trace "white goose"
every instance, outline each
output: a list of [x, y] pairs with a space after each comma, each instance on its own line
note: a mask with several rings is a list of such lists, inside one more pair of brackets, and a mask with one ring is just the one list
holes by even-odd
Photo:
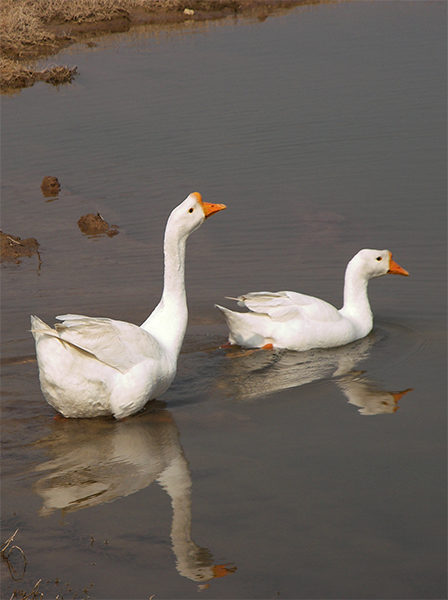
[[188, 316], [184, 274], [186, 241], [189, 235], [199, 227], [207, 217], [225, 208], [223, 204], [204, 203], [199, 192], [191, 193], [171, 214], [166, 225], [164, 244], [165, 265], [163, 294], [159, 303], [147, 320], [141, 326], [105, 318], [93, 318], [71, 314], [55, 317], [63, 322], [52, 329], [36, 316], [31, 317], [32, 333], [35, 339], [40, 382], [46, 401], [66, 417], [95, 417], [103, 415], [112, 415], [116, 418], [123, 418], [141, 410], [148, 400], [153, 399], [165, 392], [175, 377], [178, 357], [186, 329]]
[[221, 306], [216, 305], [224, 314], [230, 331], [229, 336], [229, 343], [251, 348], [271, 347], [302, 351], [317, 348], [335, 347], [344, 345], [364, 337], [372, 330], [373, 318], [367, 294], [368, 281], [372, 278], [390, 273], [408, 276], [410, 274], [393, 261], [391, 253], [387, 250], [363, 249], [349, 262], [345, 273], [344, 300], [343, 308], [339, 310], [323, 300], [295, 292], [283, 291], [275, 293], [267, 292], [254, 292], [232, 299], [237, 300], [239, 305], [247, 307], [250, 312], [235, 312]]

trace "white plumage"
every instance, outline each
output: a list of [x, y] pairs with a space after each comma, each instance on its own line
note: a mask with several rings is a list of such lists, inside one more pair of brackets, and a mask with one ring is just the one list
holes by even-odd
[[273, 292], [254, 292], [235, 298], [240, 306], [248, 308], [250, 312], [235, 312], [221, 306], [215, 305], [224, 313], [229, 329], [229, 343], [251, 348], [258, 348], [271, 345], [276, 348], [286, 348], [291, 350], [302, 351], [314, 348], [324, 348], [341, 346], [365, 337], [371, 330], [373, 325], [373, 317], [367, 294], [368, 281], [372, 278], [390, 273], [410, 275], [394, 261], [389, 250], [380, 250], [363, 249], [348, 264], [345, 275], [344, 296], [344, 307], [339, 310], [321, 299], [290, 291]]
[[105, 318], [94, 318], [71, 314], [55, 317], [63, 322], [52, 329], [36, 316], [31, 317], [31, 330], [35, 340], [41, 387], [45, 397], [52, 406], [66, 417], [94, 417], [104, 415], [112, 415], [117, 418], [122, 418], [141, 410], [148, 400], [158, 397], [169, 387], [175, 376], [178, 357], [186, 329], [188, 315], [186, 299], [184, 274], [186, 241], [189, 235], [199, 227], [208, 216], [225, 208], [223, 204], [203, 203], [200, 193], [191, 193], [171, 214], [166, 225], [164, 244], [165, 269], [163, 294], [159, 303], [153, 312], [141, 326]]

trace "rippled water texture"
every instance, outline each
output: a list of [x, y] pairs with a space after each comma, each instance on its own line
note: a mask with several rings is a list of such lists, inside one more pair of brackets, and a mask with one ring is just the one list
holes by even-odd
[[[2, 566], [2, 598], [10, 598], [15, 589], [30, 592], [37, 581], [46, 598], [146, 599], [151, 598], [278, 598], [437, 599], [446, 595], [446, 230], [446, 5], [443, 1], [331, 3], [293, 11], [260, 21], [239, 20], [148, 30], [98, 40], [97, 47], [75, 46], [58, 56], [58, 62], [79, 67], [74, 85], [55, 90], [41, 83], [2, 101], [2, 228], [7, 234], [39, 240], [39, 255], [2, 267], [2, 445], [2, 543], [18, 529], [14, 542], [26, 555], [26, 562], [16, 548]], [[118, 423], [111, 420], [56, 421], [39, 388], [28, 315], [35, 314], [52, 324], [55, 315], [74, 312], [141, 323], [158, 302], [162, 280], [162, 237], [167, 214], [191, 191], [201, 191], [204, 200], [229, 206], [190, 237], [187, 250], [187, 286], [190, 320], [173, 387], [143, 413]], [[315, 295], [341, 306], [343, 273], [348, 260], [362, 247], [388, 248], [410, 277], [387, 276], [369, 283], [376, 327], [369, 337], [343, 348], [298, 353], [269, 351], [249, 353], [221, 349], [228, 332], [215, 303], [249, 291], [289, 289]], [[120, 232], [115, 237], [83, 235], [76, 221], [88, 213], [98, 213]], [[46, 175], [58, 177], [63, 189], [53, 201], [41, 195], [40, 184]]]

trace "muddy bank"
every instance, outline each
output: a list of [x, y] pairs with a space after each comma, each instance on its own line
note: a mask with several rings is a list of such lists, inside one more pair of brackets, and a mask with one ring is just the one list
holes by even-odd
[[125, 32], [138, 25], [161, 25], [197, 21], [222, 19], [233, 15], [264, 20], [273, 13], [290, 9], [300, 5], [316, 4], [335, 0], [149, 0], [77, 0], [73, 1], [61, 0], [50, 3], [39, 0], [32, 2], [28, 0], [4, 0], [0, 15], [1, 24], [0, 45], [1, 56], [0, 67], [1, 82], [0, 87], [2, 93], [12, 93], [41, 81], [57, 86], [72, 82], [77, 72], [76, 66], [57, 66], [40, 71], [34, 64], [37, 59], [55, 55], [62, 49], [75, 42], [90, 43], [93, 37], [110, 33]]

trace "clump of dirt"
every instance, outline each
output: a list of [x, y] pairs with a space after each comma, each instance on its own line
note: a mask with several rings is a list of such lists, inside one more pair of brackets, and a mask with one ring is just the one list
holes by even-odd
[[91, 213], [80, 217], [78, 221], [78, 225], [83, 234], [92, 235], [107, 234], [110, 238], [119, 233], [118, 226], [114, 225], [110, 226], [99, 213], [95, 214]]
[[17, 265], [21, 262], [20, 258], [26, 257], [30, 257], [35, 254], [39, 256], [38, 247], [39, 249], [39, 244], [35, 238], [28, 238], [22, 241], [20, 237], [18, 237], [6, 234], [0, 231], [1, 237], [1, 252], [0, 261], [15, 262]]
[[57, 178], [52, 176], [45, 176], [41, 184], [41, 188], [42, 194], [46, 197], [54, 197], [58, 195], [61, 188], [60, 184]]

